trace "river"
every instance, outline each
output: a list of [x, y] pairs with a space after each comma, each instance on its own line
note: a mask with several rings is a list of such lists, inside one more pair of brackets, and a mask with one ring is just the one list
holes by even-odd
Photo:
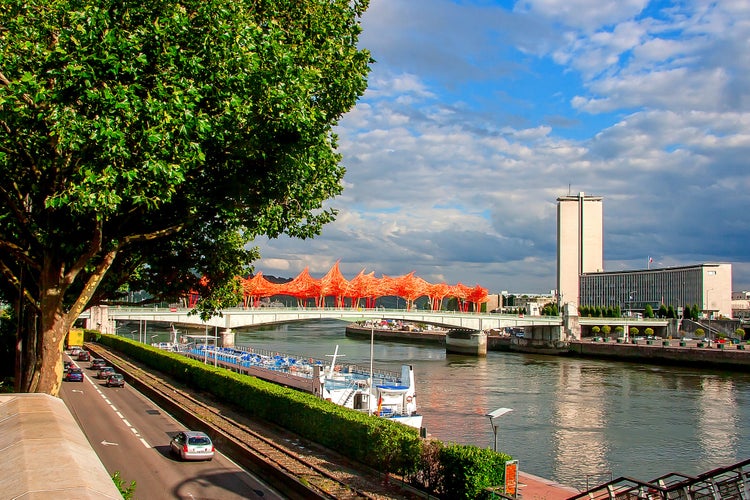
[[[405, 362], [415, 367], [419, 408], [427, 434], [444, 442], [494, 447], [494, 434], [487, 413], [502, 406], [514, 410], [500, 418], [498, 449], [516, 458], [524, 471], [582, 489], [621, 476], [649, 480], [671, 472], [693, 475], [750, 457], [750, 374], [563, 357], [491, 352], [484, 358], [446, 354], [443, 347], [376, 341], [373, 350], [374, 367], [398, 371]], [[323, 359], [339, 346], [340, 362], [370, 365], [370, 341], [345, 337], [345, 323], [335, 320], [298, 322], [237, 332], [236, 344]]]

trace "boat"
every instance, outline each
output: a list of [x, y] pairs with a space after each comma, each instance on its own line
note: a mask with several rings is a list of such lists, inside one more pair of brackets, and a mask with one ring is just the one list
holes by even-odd
[[194, 359], [310, 393], [344, 407], [388, 419], [409, 426], [421, 429], [422, 417], [417, 410], [415, 377], [412, 365], [402, 365], [401, 374], [373, 369], [372, 362], [369, 370], [356, 365], [339, 363], [338, 345], [330, 363], [310, 358], [243, 347], [220, 347], [209, 344], [183, 343], [176, 351]]
[[321, 380], [322, 397], [339, 405], [385, 418], [419, 429], [422, 424], [422, 416], [417, 411], [414, 371], [412, 365], [403, 365], [400, 377], [382, 372], [367, 371], [350, 366], [344, 371], [336, 363], [338, 352], [337, 345], [332, 362], [322, 373]]

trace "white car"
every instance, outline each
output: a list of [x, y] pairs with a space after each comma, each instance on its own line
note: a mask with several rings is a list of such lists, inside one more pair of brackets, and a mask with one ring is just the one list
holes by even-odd
[[183, 460], [212, 460], [215, 452], [214, 446], [209, 436], [202, 432], [198, 431], [181, 431], [170, 441], [170, 452], [178, 456]]

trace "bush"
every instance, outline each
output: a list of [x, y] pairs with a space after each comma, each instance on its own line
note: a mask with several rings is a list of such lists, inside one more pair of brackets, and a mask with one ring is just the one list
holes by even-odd
[[504, 463], [512, 458], [510, 456], [487, 449], [482, 449], [475, 446], [453, 445], [447, 445], [440, 449], [440, 463], [443, 471], [442, 478], [442, 490], [437, 493], [448, 498], [457, 498], [474, 499], [478, 497], [484, 489], [504, 483]]

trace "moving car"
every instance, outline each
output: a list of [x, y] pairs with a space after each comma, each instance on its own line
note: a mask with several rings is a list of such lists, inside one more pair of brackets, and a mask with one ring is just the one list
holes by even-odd
[[202, 432], [198, 431], [183, 431], [176, 434], [170, 443], [170, 453], [177, 455], [183, 460], [212, 460], [215, 452], [214, 446], [209, 436]]
[[123, 375], [118, 373], [113, 373], [107, 378], [106, 385], [108, 387], [116, 386], [117, 387], [124, 387], [125, 381]]
[[93, 369], [98, 370], [103, 367], [106, 366], [106, 362], [104, 359], [96, 358], [98, 359], [93, 359], [91, 362], [90, 368]]
[[100, 379], [105, 379], [109, 377], [111, 375], [115, 373], [115, 372], [114, 368], [107, 366], [103, 366], [98, 370], [97, 374], [97, 378]]
[[68, 370], [64, 377], [64, 381], [74, 381], [83, 382], [84, 376], [83, 378], [83, 373], [81, 369], [77, 367], [71, 366]]
[[78, 362], [79, 361], [89, 361], [90, 359], [90, 353], [87, 351], [84, 350], [80, 351], [77, 357]]
[[77, 357], [83, 349], [82, 348], [78, 346], [73, 346], [75, 347], [71, 347], [69, 351], [69, 355], [73, 358]]

